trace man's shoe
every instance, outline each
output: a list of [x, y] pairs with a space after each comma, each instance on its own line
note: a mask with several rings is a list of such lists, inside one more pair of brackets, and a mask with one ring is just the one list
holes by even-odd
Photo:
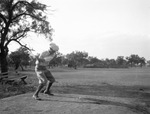
[[44, 89], [39, 92], [44, 93], [45, 90]]
[[34, 98], [36, 100], [41, 100], [41, 98], [37, 97], [39, 96], [33, 95], [32, 98]]
[[50, 92], [44, 92], [44, 94], [46, 94], [50, 96], [54, 96], [55, 95]]

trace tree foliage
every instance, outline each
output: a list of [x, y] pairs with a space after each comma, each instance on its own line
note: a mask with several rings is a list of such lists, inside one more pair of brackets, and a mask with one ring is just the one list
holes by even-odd
[[146, 59], [143, 57], [139, 57], [138, 55], [132, 54], [128, 57], [127, 56], [125, 60], [124, 56], [118, 56], [116, 60], [114, 59], [110, 59], [106, 58], [105, 60], [101, 60], [95, 57], [89, 57], [88, 61], [89, 59], [89, 61], [85, 67], [91, 67], [106, 68], [126, 68], [130, 67], [139, 66], [141, 67], [145, 65], [146, 63]]
[[132, 54], [128, 57], [125, 58], [129, 61], [127, 62], [132, 66], [130, 67], [140, 64], [141, 66], [141, 67], [146, 64], [146, 61], [144, 57], [140, 57], [136, 54]]
[[68, 60], [68, 65], [72, 67], [78, 65], [79, 66], [84, 65], [87, 59], [88, 55], [88, 53], [87, 52], [75, 51], [74, 53], [74, 51], [71, 53], [66, 55], [66, 57]]
[[53, 30], [47, 20], [46, 11], [47, 6], [35, 0], [30, 0], [30, 3], [29, 0], [0, 0], [0, 46], [1, 52], [0, 50], [1, 60], [1, 70], [2, 72], [6, 72], [8, 70], [7, 67], [7, 63], [6, 58], [8, 54], [9, 48], [8, 50], [8, 46], [12, 41], [16, 42], [22, 46], [27, 48], [29, 49], [26, 45], [21, 42], [22, 39], [26, 37], [28, 33], [33, 32], [40, 34], [44, 34], [46, 37], [47, 38], [51, 39], [52, 31]]
[[20, 47], [17, 51], [12, 52], [9, 56], [15, 66], [15, 70], [17, 70], [19, 67], [20, 65], [23, 71], [24, 70], [23, 67], [24, 66], [25, 66], [29, 65], [30, 57], [29, 51], [25, 48]]
[[[137, 67], [141, 67], [145, 65], [146, 63], [146, 59], [143, 57], [139, 57], [139, 56], [135, 54], [131, 54], [129, 57], [119, 56], [115, 59], [107, 59], [109, 58], [104, 59], [100, 59], [96, 57], [90, 56], [89, 57], [87, 52], [76, 51], [74, 51], [66, 55], [64, 55], [59, 52], [58, 51], [57, 55], [49, 64], [50, 67], [59, 66], [64, 66], [68, 65], [66, 66], [74, 68], [80, 67], [93, 68], [120, 68]], [[147, 63], [148, 66], [150, 62], [148, 60]], [[32, 63], [35, 63], [34, 59], [33, 60], [34, 62]]]

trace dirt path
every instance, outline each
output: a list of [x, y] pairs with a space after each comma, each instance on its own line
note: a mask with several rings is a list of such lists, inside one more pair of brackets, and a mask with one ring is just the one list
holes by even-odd
[[43, 99], [41, 101], [37, 101], [33, 99], [32, 98], [32, 93], [30, 93], [28, 94], [20, 95], [3, 99], [0, 100], [0, 114], [149, 114], [148, 109], [146, 109], [144, 108], [144, 104], [140, 104], [142, 103], [136, 101], [136, 99], [126, 98], [111, 97], [83, 95], [71, 94], [55, 94], [55, 96], [47, 96], [42, 94], [39, 96]]

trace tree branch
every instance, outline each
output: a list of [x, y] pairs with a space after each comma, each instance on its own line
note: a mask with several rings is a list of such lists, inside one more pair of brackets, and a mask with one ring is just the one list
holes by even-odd
[[19, 14], [15, 16], [12, 20], [13, 21], [20, 17], [24, 15], [27, 15], [33, 18], [38, 20], [39, 21], [46, 21], [41, 18], [38, 18], [37, 16], [29, 14], [24, 12], [24, 13]]
[[25, 1], [19, 1], [17, 2], [13, 5], [12, 9], [13, 11], [18, 4], [22, 4], [26, 5], [27, 4], [33, 7], [29, 2]]
[[0, 13], [0, 18], [5, 22], [3, 23], [7, 24], [7, 21], [4, 16]]
[[[33, 9], [34, 10], [35, 9], [40, 10], [44, 11], [43, 10], [46, 6], [46, 5], [39, 3], [41, 4], [38, 4], [40, 6], [36, 7], [35, 7], [37, 4], [32, 4], [26, 1], [19, 1], [17, 2], [13, 5], [12, 10], [14, 10], [17, 5], [20, 4], [24, 4], [26, 7], [28, 5], [32, 7]], [[34, 3], [33, 1], [32, 3]], [[42, 8], [42, 6], [43, 6], [43, 7]]]
[[30, 3], [26, 1], [20, 1], [16, 2], [14, 6], [13, 5], [12, 9], [16, 9], [15, 8], [18, 4], [22, 4], [31, 6], [32, 8], [37, 9], [36, 7], [35, 7]]
[[[6, 46], [8, 46], [11, 41], [13, 41], [20, 42], [17, 40], [20, 40], [20, 38], [23, 38], [27, 35], [25, 33], [27, 32], [23, 32], [20, 36], [16, 37], [17, 34], [14, 35], [10, 38], [12, 39], [9, 39], [5, 45]], [[12, 38], [15, 37], [17, 38]], [[19, 32], [18, 33], [19, 35]]]
[[17, 39], [10, 39], [5, 45], [6, 48], [8, 44], [13, 41], [17, 42], [19, 45], [29, 50], [29, 51], [33, 51], [34, 50], [29, 48], [25, 45], [27, 44], [23, 45], [20, 41], [17, 40], [20, 38], [15, 38]]
[[25, 48], [29, 50], [30, 51], [32, 51], [32, 49], [28, 48], [25, 43], [25, 45], [24, 45], [19, 41], [15, 39], [11, 40], [17, 42], [20, 46]]
[[30, 51], [32, 51], [32, 49], [28, 48], [25, 43], [25, 45], [24, 46], [21, 42], [17, 41], [16, 41], [20, 46], [25, 48], [29, 50]]
[[[31, 6], [32, 7], [32, 10], [33, 10], [32, 12], [28, 12], [27, 8], [26, 11], [24, 11], [24, 13], [21, 13], [21, 14], [16, 15], [12, 20], [13, 21], [18, 18], [24, 15], [27, 15], [31, 17], [40, 21], [45, 21], [42, 18], [38, 18], [38, 16], [34, 15], [33, 11], [35, 11], [35, 10], [40, 10], [43, 11], [43, 9], [45, 9], [46, 8], [46, 5], [43, 4], [37, 3], [35, 1], [30, 3], [26, 1], [19, 1], [14, 4], [12, 8], [12, 11], [17, 7], [18, 4], [22, 4], [25, 5], [27, 7], [27, 6]], [[28, 13], [27, 12], [28, 12]], [[30, 14], [31, 13], [31, 14]]]

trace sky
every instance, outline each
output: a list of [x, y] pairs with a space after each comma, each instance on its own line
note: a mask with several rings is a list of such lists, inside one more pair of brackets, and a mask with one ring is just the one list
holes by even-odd
[[[132, 54], [136, 54], [140, 56], [140, 57], [144, 57], [148, 60], [150, 60], [150, 0], [44, 0], [40, 1], [44, 3], [49, 6], [51, 6], [48, 14], [48, 19], [51, 25], [54, 30], [53, 37], [52, 35], [53, 40], [52, 42], [56, 43], [60, 48], [59, 52], [65, 55], [74, 51], [78, 51], [87, 52], [89, 56], [98, 57], [96, 58], [103, 59], [107, 58], [111, 59], [115, 59], [119, 56], [123, 56], [126, 57]], [[28, 39], [23, 41], [28, 44], [28, 46], [32, 47], [35, 51], [32, 53], [39, 53], [47, 49], [48, 49], [50, 41], [46, 39], [41, 36], [30, 35]]]

